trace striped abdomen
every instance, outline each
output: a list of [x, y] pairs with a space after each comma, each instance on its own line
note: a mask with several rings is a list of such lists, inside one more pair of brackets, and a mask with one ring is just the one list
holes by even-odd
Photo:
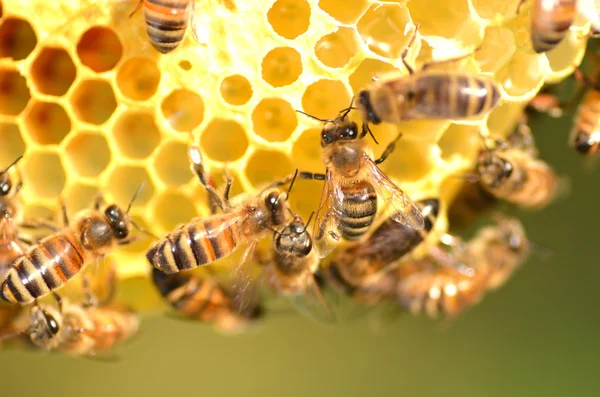
[[596, 154], [600, 145], [600, 92], [593, 90], [589, 90], [586, 94], [581, 104], [578, 109], [573, 130], [571, 131], [570, 142], [573, 147], [580, 153], [584, 155], [592, 155]]
[[532, 45], [535, 52], [542, 53], [553, 49], [566, 35], [575, 17], [576, 7], [576, 0], [534, 0], [532, 9], [531, 34]]
[[239, 238], [236, 224], [225, 226], [236, 214], [226, 214], [197, 219], [176, 229], [151, 247], [146, 256], [151, 264], [165, 273], [170, 274], [208, 264], [218, 259], [229, 255], [237, 248]]
[[401, 116], [403, 120], [418, 119], [461, 119], [481, 116], [488, 112], [496, 106], [500, 99], [500, 92], [494, 80], [483, 76], [463, 74], [435, 73], [414, 74], [411, 84], [406, 84], [406, 92], [397, 92], [397, 95], [403, 95], [404, 100], [399, 102]]
[[543, 161], [535, 159], [528, 159], [520, 158], [515, 163], [523, 169], [522, 176], [523, 180], [515, 186], [515, 190], [507, 196], [507, 200], [526, 208], [540, 208], [548, 204], [556, 195], [558, 188], [558, 178], [554, 171]]
[[76, 241], [75, 236], [69, 233], [59, 233], [44, 239], [26, 254], [15, 261], [7, 273], [6, 277], [1, 286], [1, 298], [12, 303], [28, 304], [62, 286], [80, 271], [86, 260], [86, 253]]
[[178, 47], [183, 40], [188, 23], [189, 15], [187, 10], [191, 0], [144, 0], [143, 9], [146, 26], [146, 30], [152, 44], [160, 53], [167, 53]]
[[377, 196], [373, 186], [369, 182], [363, 181], [359, 181], [351, 185], [342, 185], [341, 189], [344, 195], [341, 204], [340, 227], [340, 231], [343, 237], [348, 240], [357, 240], [367, 232], [374, 220], [377, 209]]

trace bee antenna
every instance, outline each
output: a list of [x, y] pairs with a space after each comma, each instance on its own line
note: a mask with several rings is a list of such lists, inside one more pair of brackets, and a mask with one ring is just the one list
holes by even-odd
[[131, 224], [139, 231], [157, 240], [160, 239], [146, 229], [138, 225], [137, 223], [130, 219]]
[[290, 184], [288, 188], [288, 190], [286, 194], [286, 199], [288, 198], [293, 186], [298, 175], [299, 171], [300, 170], [296, 169], [294, 174], [290, 182]]
[[543, 260], [549, 260], [550, 258], [554, 253], [554, 251], [549, 247], [545, 245], [535, 241], [529, 240], [529, 244], [534, 252]]
[[22, 155], [18, 157], [1, 172], [0, 173], [1, 174], [3, 174], [7, 172], [20, 161], [23, 157], [23, 155]]
[[303, 228], [302, 233], [304, 233], [307, 229], [311, 222], [315, 213], [314, 210], [310, 215], [307, 222], [306, 223], [304, 229]]
[[[378, 145], [379, 143], [372, 132], [368, 124], [369, 123], [363, 123], [363, 130], [367, 132], [372, 138], [375, 143], [376, 144]], [[365, 135], [363, 131], [363, 136]]]
[[134, 201], [136, 200], [139, 194], [143, 188], [145, 184], [145, 181], [142, 181], [142, 182], [134, 194], [128, 205], [126, 210], [126, 214], [128, 214]]
[[297, 112], [314, 119], [325, 123], [328, 122], [334, 122], [334, 120], [328, 119], [323, 119], [310, 114], [299, 110], [294, 110]]
[[342, 119], [345, 119], [348, 114], [351, 110], [353, 110], [358, 109], [352, 105], [355, 99], [355, 96], [353, 96], [350, 103], [349, 107], [346, 108], [339, 111], [340, 114]]

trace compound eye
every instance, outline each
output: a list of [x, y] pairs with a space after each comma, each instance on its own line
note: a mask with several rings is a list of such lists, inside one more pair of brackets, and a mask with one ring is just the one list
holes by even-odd
[[266, 205], [270, 208], [276, 207], [278, 199], [278, 194], [275, 192], [271, 192], [267, 197], [265, 201]]
[[9, 194], [11, 190], [12, 186], [11, 180], [7, 179], [1, 182], [0, 183], [0, 194], [1, 196], [5, 196]]
[[55, 318], [51, 315], [47, 313], [45, 313], [45, 317], [48, 328], [48, 329], [52, 335], [56, 335], [59, 331], [59, 327], [58, 323]]
[[322, 141], [326, 143], [330, 143], [332, 142], [332, 138], [329, 134], [323, 133], [322, 136]]
[[513, 168], [511, 163], [509, 162], [505, 162], [504, 165], [504, 174], [506, 177], [510, 177], [513, 171]]
[[351, 138], [352, 138], [356, 137], [356, 131], [353, 130], [353, 128], [347, 128], [345, 132], [345, 135]]

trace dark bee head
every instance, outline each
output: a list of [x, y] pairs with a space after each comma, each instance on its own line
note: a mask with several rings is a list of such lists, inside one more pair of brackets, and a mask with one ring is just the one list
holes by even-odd
[[60, 321], [61, 317], [58, 313], [53, 313], [56, 311], [52, 309], [47, 310], [35, 305], [31, 310], [30, 317], [30, 325], [28, 333], [32, 342], [38, 346], [47, 347], [54, 337], [59, 333], [61, 325]]
[[381, 123], [381, 119], [377, 115], [373, 109], [370, 96], [370, 92], [367, 90], [361, 90], [358, 95], [358, 108], [360, 111], [365, 122], [369, 122], [373, 124], [377, 124]]
[[512, 218], [505, 218], [499, 220], [499, 225], [502, 231], [507, 247], [512, 251], [518, 253], [523, 251], [527, 249], [528, 245], [528, 241], [525, 235], [525, 232], [521, 222], [516, 219]]
[[579, 153], [586, 156], [593, 155], [597, 152], [600, 143], [598, 137], [591, 136], [587, 133], [582, 131], [576, 131], [573, 136], [572, 141], [572, 145], [575, 150]]
[[265, 314], [265, 312], [264, 308], [260, 305], [256, 305], [250, 308], [249, 308], [246, 314], [248, 319], [255, 321], [259, 320], [263, 318]]
[[265, 197], [265, 203], [267, 210], [269, 214], [269, 222], [274, 226], [279, 226], [284, 224], [287, 218], [287, 194], [278, 189], [272, 189]]
[[117, 240], [121, 240], [127, 238], [129, 234], [130, 228], [130, 224], [127, 213], [118, 206], [114, 204], [107, 206], [104, 212], [114, 236]]
[[327, 123], [322, 130], [321, 135], [321, 146], [324, 147], [334, 142], [345, 140], [353, 140], [359, 137], [358, 125], [345, 117], [339, 117], [332, 121]]
[[305, 256], [309, 254], [312, 248], [312, 240], [307, 230], [306, 226], [300, 217], [295, 217], [282, 232], [277, 234], [275, 240], [275, 246], [277, 251], [286, 251], [297, 256]]
[[513, 170], [513, 166], [511, 162], [499, 156], [493, 152], [486, 152], [488, 151], [482, 153], [479, 158], [477, 164], [477, 171], [480, 176], [480, 180], [483, 184], [491, 187], [495, 187], [502, 183], [505, 180], [511, 177]]
[[[12, 179], [9, 174], [9, 170], [18, 162], [23, 158], [20, 156], [3, 171], [0, 172], [0, 197], [7, 196], [13, 191], [13, 183]], [[20, 182], [17, 186], [17, 192], [20, 187]]]

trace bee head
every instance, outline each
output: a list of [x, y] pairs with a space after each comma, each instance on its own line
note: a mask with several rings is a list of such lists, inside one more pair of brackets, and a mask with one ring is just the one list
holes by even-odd
[[50, 341], [59, 333], [61, 325], [61, 316], [52, 309], [45, 309], [35, 305], [31, 310], [30, 317], [30, 325], [28, 333], [32, 342], [37, 345], [42, 346], [47, 346]]
[[511, 162], [503, 158], [492, 152], [485, 151], [479, 158], [477, 164], [477, 169], [481, 182], [486, 185], [491, 187], [495, 187], [503, 181], [511, 177], [513, 170], [513, 166]]
[[586, 156], [595, 154], [597, 151], [600, 143], [598, 138], [582, 131], [576, 131], [572, 140], [572, 145], [577, 152], [581, 154]]
[[109, 224], [112, 231], [114, 235], [117, 240], [121, 240], [127, 238], [129, 234], [130, 228], [130, 221], [129, 223], [127, 212], [122, 210], [120, 207], [115, 204], [112, 204], [107, 207], [104, 212]]
[[277, 233], [275, 240], [275, 246], [278, 251], [287, 251], [298, 256], [305, 256], [309, 254], [312, 248], [312, 239], [307, 231], [307, 227], [300, 217], [296, 216], [292, 220], [281, 233]]
[[284, 224], [287, 218], [287, 193], [283, 192], [279, 189], [274, 188], [265, 197], [265, 204], [268, 211], [270, 217], [270, 221], [271, 225], [275, 226], [279, 226]]
[[345, 140], [353, 140], [359, 137], [358, 125], [345, 117], [339, 117], [332, 121], [327, 123], [322, 130], [321, 135], [321, 146], [324, 147], [334, 142]]
[[516, 252], [521, 252], [527, 248], [528, 244], [523, 227], [520, 221], [510, 218], [504, 218], [499, 220], [499, 225], [502, 231], [505, 240], [507, 245], [511, 251]]
[[[12, 179], [9, 174], [10, 169], [21, 160], [23, 156], [20, 156], [14, 161], [4, 170], [0, 172], [0, 197], [4, 197], [9, 195], [13, 189], [13, 183]], [[17, 191], [21, 188], [21, 183], [17, 183], [16, 189]]]
[[362, 115], [364, 121], [374, 124], [378, 124], [381, 123], [381, 119], [377, 115], [373, 109], [369, 90], [361, 90], [358, 95], [358, 108]]

